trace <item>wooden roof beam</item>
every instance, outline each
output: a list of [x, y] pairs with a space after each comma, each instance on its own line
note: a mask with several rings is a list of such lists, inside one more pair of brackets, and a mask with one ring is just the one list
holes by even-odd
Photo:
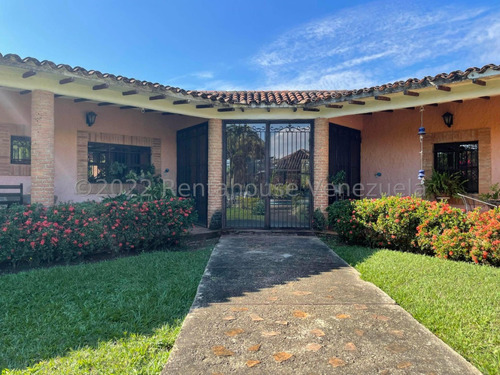
[[160, 94], [158, 95], [157, 95], [149, 97], [149, 100], [158, 100], [165, 99], [166, 97], [166, 95], [164, 94]]
[[122, 92], [122, 95], [125, 96], [133, 95], [138, 94], [138, 91], [134, 89], [132, 90]]
[[451, 88], [447, 86], [442, 85], [438, 85], [437, 84], [436, 89], [441, 91], [450, 92], [451, 90]]
[[343, 105], [339, 104], [328, 104], [327, 103], [326, 108], [330, 108], [339, 109], [343, 108]]
[[348, 104], [357, 105], [365, 105], [365, 102], [364, 101], [356, 100], [350, 100], [349, 99]]
[[418, 97], [420, 94], [418, 92], [407, 90], [406, 89], [403, 93], [404, 95], [409, 96]]
[[190, 100], [186, 99], [182, 100], [177, 100], [173, 102], [173, 105], [178, 105], [189, 104], [190, 102]]
[[391, 98], [386, 96], [374, 96], [375, 101], [376, 100], [383, 101], [391, 101]]
[[486, 86], [486, 81], [479, 79], [473, 79], [472, 82], [474, 84], [482, 86]]
[[58, 83], [62, 85], [74, 82], [74, 78], [73, 77], [69, 77], [67, 78], [61, 79]]
[[22, 75], [22, 78], [25, 79], [33, 76], [37, 74], [35, 71], [31, 70], [26, 72], [25, 71]]
[[198, 104], [200, 105], [196, 105], [196, 107], [197, 109], [212, 108], [214, 107], [214, 104]]
[[100, 90], [109, 88], [109, 84], [105, 83], [97, 85], [94, 85], [92, 88], [92, 90]]

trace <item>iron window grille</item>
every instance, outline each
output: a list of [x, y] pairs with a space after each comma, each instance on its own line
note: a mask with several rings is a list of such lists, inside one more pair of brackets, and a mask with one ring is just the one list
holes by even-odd
[[11, 136], [11, 164], [31, 164], [31, 138], [26, 136]]
[[132, 172], [138, 175], [143, 171], [152, 171], [151, 158], [151, 148], [147, 147], [126, 145], [109, 144], [105, 143], [88, 142], [88, 182], [111, 182], [115, 180], [126, 181]]
[[434, 167], [437, 172], [445, 172], [450, 174], [458, 172], [466, 182], [465, 181], [464, 187], [467, 193], [478, 193], [479, 172], [478, 149], [478, 141], [472, 142], [443, 143], [434, 145]]

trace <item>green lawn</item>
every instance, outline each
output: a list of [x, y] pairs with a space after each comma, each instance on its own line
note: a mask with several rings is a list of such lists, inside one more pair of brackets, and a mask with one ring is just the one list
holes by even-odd
[[485, 374], [500, 374], [500, 269], [491, 267], [444, 260], [416, 254], [351, 246], [337, 245], [334, 240], [325, 240], [335, 252], [359, 271], [363, 279], [373, 283], [382, 289], [407, 311], [449, 345], [467, 359]]
[[213, 247], [208, 246], [198, 251], [157, 252], [109, 261], [73, 266], [56, 267], [0, 276], [0, 368], [3, 374], [60, 374], [157, 374], [166, 362], [183, 320], [194, 298], [198, 284]]

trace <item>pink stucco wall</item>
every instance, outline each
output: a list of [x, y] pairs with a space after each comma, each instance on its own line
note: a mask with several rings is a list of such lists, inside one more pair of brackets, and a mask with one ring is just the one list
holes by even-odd
[[[77, 131], [89, 131], [125, 135], [161, 138], [161, 170], [169, 169], [168, 178], [176, 181], [176, 131], [183, 128], [201, 123], [207, 120], [199, 118], [173, 115], [169, 116], [163, 116], [159, 113], [142, 113], [137, 110], [122, 110], [113, 106], [98, 106], [89, 102], [75, 103], [70, 99], [56, 98], [55, 103], [55, 194], [59, 201], [81, 201], [90, 198], [85, 196], [77, 195], [75, 191], [75, 184], [77, 180]], [[31, 95], [21, 95], [17, 92], [0, 90], [0, 124], [8, 124], [21, 125], [25, 135], [29, 136], [31, 132], [30, 117]], [[30, 193], [31, 177], [19, 176], [0, 176], [0, 184], [12, 184], [25, 183], [25, 192]], [[93, 127], [89, 128], [85, 122], [85, 114], [88, 110], [97, 113], [97, 118]]]
[[[378, 195], [382, 193], [393, 194], [397, 193], [410, 194], [418, 192], [419, 188], [419, 182], [417, 175], [420, 168], [420, 143], [417, 133], [420, 126], [420, 109], [410, 110], [397, 110], [391, 113], [382, 112], [367, 116], [362, 115], [333, 118], [330, 122], [362, 130], [361, 159], [361, 181], [363, 185], [375, 186], [372, 192]], [[491, 184], [500, 181], [500, 129], [500, 97], [493, 97], [489, 100], [477, 99], [464, 101], [463, 103], [445, 103], [438, 106], [425, 106], [424, 117], [424, 126], [427, 133], [454, 132], [472, 129], [489, 128], [491, 132]], [[445, 126], [441, 116], [446, 112], [451, 112], [454, 116], [454, 124], [450, 130]]]

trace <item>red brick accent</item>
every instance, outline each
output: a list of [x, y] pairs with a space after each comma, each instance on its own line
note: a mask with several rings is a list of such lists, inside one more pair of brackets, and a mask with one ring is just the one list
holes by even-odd
[[317, 118], [314, 122], [314, 154], [313, 179], [314, 185], [314, 209], [319, 209], [324, 212], [328, 205], [328, 192], [329, 150], [329, 124], [328, 119], [322, 118]]
[[209, 224], [212, 216], [216, 211], [221, 211], [222, 209], [223, 198], [222, 193], [222, 158], [223, 149], [222, 140], [223, 136], [222, 131], [222, 120], [218, 119], [210, 119], [208, 126], [208, 216], [208, 221], [207, 225]]
[[54, 204], [54, 186], [55, 168], [54, 145], [54, 94], [50, 92], [38, 90], [32, 91], [31, 116], [31, 203], [41, 203], [48, 206]]

